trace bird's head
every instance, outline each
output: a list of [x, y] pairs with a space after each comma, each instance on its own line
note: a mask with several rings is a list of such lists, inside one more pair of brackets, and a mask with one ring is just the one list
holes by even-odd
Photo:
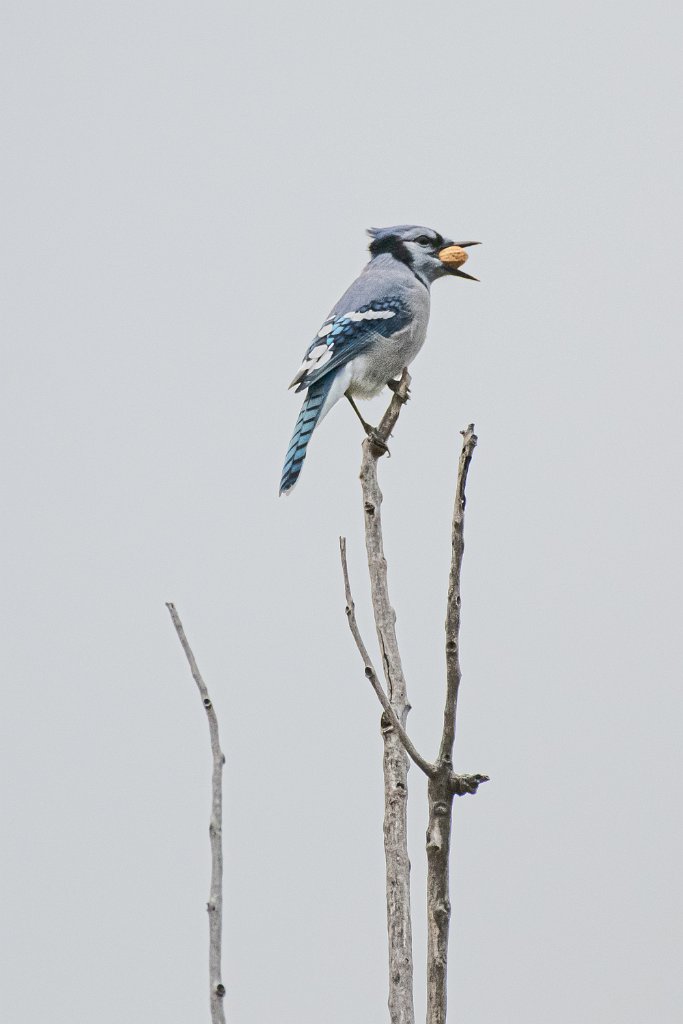
[[456, 243], [432, 229], [416, 225], [399, 225], [391, 227], [367, 229], [371, 239], [369, 247], [372, 258], [387, 253], [409, 266], [416, 275], [428, 283], [444, 276], [455, 276], [473, 280], [479, 280], [459, 269], [469, 257], [464, 249], [480, 243], [469, 241]]

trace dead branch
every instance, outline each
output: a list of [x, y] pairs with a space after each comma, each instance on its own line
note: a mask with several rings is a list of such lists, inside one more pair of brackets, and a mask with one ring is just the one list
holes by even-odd
[[428, 878], [427, 883], [428, 939], [427, 978], [427, 1024], [445, 1024], [448, 937], [450, 924], [449, 863], [453, 797], [473, 793], [489, 778], [480, 774], [458, 774], [453, 771], [453, 753], [458, 693], [460, 684], [459, 641], [461, 597], [460, 583], [464, 544], [464, 517], [467, 474], [477, 440], [472, 424], [463, 433], [463, 443], [458, 468], [452, 530], [452, 552], [449, 579], [446, 624], [446, 693], [441, 741], [437, 761], [433, 765], [418, 752], [404, 728], [410, 708], [395, 630], [395, 614], [389, 599], [386, 561], [383, 549], [381, 514], [382, 495], [377, 481], [377, 461], [387, 450], [387, 441], [408, 396], [410, 378], [406, 369], [379, 427], [364, 444], [361, 471], [366, 545], [374, 616], [386, 683], [386, 692], [380, 682], [357, 624], [348, 571], [345, 538], [339, 538], [349, 627], [365, 667], [365, 672], [383, 708], [382, 729], [384, 740], [385, 815], [384, 821], [390, 978], [389, 1007], [392, 1024], [414, 1024], [412, 981], [413, 969], [410, 906], [410, 868], [407, 851], [407, 761], [404, 750], [428, 778], [429, 823], [427, 833]]
[[476, 792], [479, 785], [489, 779], [485, 775], [455, 775], [452, 767], [458, 692], [461, 679], [459, 656], [459, 642], [461, 602], [460, 583], [464, 544], [465, 490], [468, 470], [477, 440], [472, 423], [463, 433], [463, 442], [458, 468], [452, 530], [452, 551], [448, 590], [446, 624], [446, 693], [442, 734], [435, 776], [430, 779], [428, 786], [429, 819], [426, 843], [428, 866], [427, 887], [428, 937], [427, 970], [427, 1024], [445, 1024], [447, 1008], [447, 956], [451, 909], [449, 889], [449, 861], [453, 797]]
[[478, 438], [474, 433], [474, 424], [470, 424], [462, 433], [463, 439], [458, 468], [452, 525], [452, 552], [448, 586], [446, 628], [446, 668], [447, 672], [443, 730], [439, 755], [439, 761], [452, 756], [455, 735], [457, 700], [461, 677], [459, 658], [459, 639], [461, 600], [460, 585], [461, 569], [464, 551], [464, 517], [466, 501], [465, 491], [469, 467]]
[[167, 602], [167, 607], [200, 694], [208, 719], [213, 766], [212, 775], [212, 804], [209, 830], [211, 851], [211, 875], [209, 899], [207, 906], [209, 921], [209, 968], [211, 1024], [225, 1024], [223, 1000], [226, 991], [221, 979], [222, 912], [223, 908], [222, 883], [223, 865], [222, 842], [222, 771], [225, 759], [220, 747], [218, 724], [216, 713], [186, 636], [180, 619], [174, 605]]
[[[407, 842], [407, 777], [409, 765], [404, 746], [405, 725], [410, 706], [395, 631], [395, 614], [390, 601], [387, 578], [387, 565], [383, 550], [381, 516], [382, 497], [377, 478], [377, 461], [387, 450], [387, 443], [409, 394], [410, 376], [406, 368], [373, 438], [364, 441], [360, 476], [364, 513], [366, 546], [373, 610], [386, 684], [386, 691], [392, 715], [385, 708], [381, 724], [384, 747], [383, 764], [385, 798], [384, 835], [389, 966], [389, 1008], [391, 1024], [414, 1024], [412, 931], [410, 901], [410, 865]], [[395, 721], [401, 726], [401, 733], [395, 728]]]
[[395, 730], [412, 761], [430, 778], [435, 774], [437, 768], [424, 758], [418, 752], [398, 718], [379, 680], [359, 630], [355, 614], [355, 605], [351, 592], [346, 552], [346, 538], [339, 537], [340, 552], [346, 599], [346, 612], [350, 630], [365, 666], [365, 674], [377, 696], [391, 726]]

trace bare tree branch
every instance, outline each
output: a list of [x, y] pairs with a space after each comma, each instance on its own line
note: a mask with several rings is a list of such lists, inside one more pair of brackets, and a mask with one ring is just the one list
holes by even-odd
[[397, 720], [404, 734], [409, 705], [395, 629], [395, 614], [390, 602], [387, 579], [387, 565], [383, 550], [381, 516], [382, 495], [377, 481], [377, 461], [387, 450], [386, 444], [408, 397], [411, 378], [406, 368], [399, 383], [394, 386], [394, 395], [373, 437], [364, 442], [360, 477], [363, 497], [366, 547], [371, 588], [372, 604], [386, 684], [386, 693], [394, 716], [390, 718], [386, 710], [382, 718], [384, 788], [385, 794], [384, 835], [389, 966], [389, 1008], [391, 1024], [414, 1024], [412, 931], [410, 903], [410, 866], [407, 843], [407, 776], [409, 765], [401, 736], [393, 723]]
[[463, 442], [458, 468], [452, 530], [452, 554], [449, 578], [446, 623], [446, 695], [442, 736], [435, 775], [428, 783], [429, 820], [426, 845], [428, 865], [427, 887], [428, 935], [427, 973], [427, 1024], [445, 1024], [447, 1008], [447, 956], [451, 908], [449, 890], [449, 859], [454, 795], [475, 793], [482, 782], [488, 781], [488, 777], [481, 775], [456, 775], [452, 769], [457, 701], [461, 675], [459, 657], [460, 610], [461, 606], [460, 582], [464, 545], [465, 490], [468, 470], [477, 440], [472, 423], [463, 433]]
[[461, 601], [460, 585], [461, 569], [464, 551], [464, 517], [466, 501], [465, 491], [469, 467], [478, 438], [474, 433], [474, 424], [469, 424], [466, 430], [462, 432], [463, 440], [458, 469], [452, 526], [452, 553], [448, 587], [446, 626], [446, 665], [447, 673], [443, 731], [439, 753], [440, 761], [452, 756], [454, 745], [458, 694], [461, 678], [459, 659], [459, 640]]
[[346, 612], [350, 630], [365, 666], [365, 674], [370, 682], [391, 725], [395, 730], [412, 761], [430, 778], [435, 774], [436, 768], [418, 752], [396, 715], [386, 694], [379, 680], [359, 630], [355, 614], [355, 605], [351, 592], [346, 552], [346, 538], [340, 537], [340, 552], [346, 599]]
[[222, 842], [222, 771], [225, 759], [220, 747], [218, 724], [216, 713], [186, 636], [180, 619], [174, 605], [167, 602], [167, 607], [200, 694], [208, 719], [213, 766], [212, 775], [212, 805], [209, 831], [211, 851], [211, 875], [209, 901], [207, 907], [209, 918], [209, 967], [211, 1024], [225, 1024], [223, 1000], [226, 991], [221, 979], [222, 912], [223, 908], [222, 883], [223, 865]]
[[[411, 376], [405, 367], [399, 382], [391, 382], [391, 389], [393, 393], [392, 399], [376, 431], [376, 437], [379, 441], [379, 446], [374, 445], [377, 449], [373, 456], [375, 464], [378, 458], [386, 453], [386, 443], [390, 437], [396, 425], [402, 408], [409, 399]], [[372, 447], [372, 438], [369, 443]]]
[[453, 771], [453, 753], [458, 693], [461, 676], [459, 660], [460, 583], [464, 544], [464, 517], [467, 474], [477, 440], [472, 423], [464, 432], [458, 469], [452, 529], [452, 553], [449, 580], [446, 623], [446, 693], [442, 734], [437, 762], [431, 765], [415, 748], [405, 729], [409, 704], [395, 630], [395, 614], [390, 603], [380, 515], [382, 497], [377, 478], [377, 460], [388, 450], [386, 443], [408, 396], [410, 378], [406, 369], [395, 389], [395, 394], [379, 426], [364, 443], [361, 475], [365, 520], [365, 535], [374, 615], [387, 689], [380, 683], [357, 624], [348, 571], [345, 539], [340, 537], [340, 549], [350, 630], [365, 666], [365, 672], [383, 708], [385, 803], [385, 847], [390, 979], [389, 1006], [392, 1024], [414, 1024], [412, 981], [413, 970], [410, 907], [410, 886], [406, 813], [408, 764], [404, 750], [428, 777], [429, 824], [427, 834], [428, 877], [427, 882], [428, 940], [427, 975], [427, 1024], [445, 1024], [448, 938], [450, 921], [449, 866], [453, 797], [473, 793], [489, 778], [480, 774], [458, 774]]

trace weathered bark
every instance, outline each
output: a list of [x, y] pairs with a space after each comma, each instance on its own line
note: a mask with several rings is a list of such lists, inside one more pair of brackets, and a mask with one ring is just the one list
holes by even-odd
[[[410, 905], [410, 864], [407, 845], [407, 779], [409, 764], [401, 739], [384, 713], [381, 724], [384, 747], [383, 764], [385, 798], [384, 835], [389, 965], [389, 1011], [392, 1024], [414, 1024], [412, 931]], [[364, 442], [360, 477], [364, 511], [366, 548], [371, 586], [372, 605], [390, 705], [401, 725], [405, 727], [408, 712], [410, 708], [395, 630], [396, 617], [389, 596], [386, 559], [383, 552], [381, 514], [382, 495], [377, 479], [377, 461], [385, 449], [369, 439]], [[378, 439], [386, 445], [408, 395], [410, 376], [405, 369], [401, 381], [377, 430]]]
[[471, 423], [463, 434], [463, 442], [458, 469], [452, 528], [452, 553], [449, 577], [446, 620], [446, 694], [441, 742], [436, 766], [437, 774], [428, 784], [429, 821], [426, 846], [428, 866], [427, 883], [428, 946], [427, 955], [427, 1024], [445, 1024], [447, 1009], [447, 957], [451, 909], [449, 887], [449, 861], [453, 798], [456, 792], [475, 791], [484, 776], [467, 777], [472, 790], [466, 781], [454, 775], [452, 770], [458, 694], [461, 678], [459, 655], [460, 612], [461, 608], [460, 580], [464, 546], [464, 531], [465, 491], [468, 469], [477, 440]]
[[212, 803], [209, 829], [211, 853], [211, 874], [209, 900], [207, 906], [209, 921], [209, 971], [211, 1024], [225, 1024], [223, 1001], [226, 991], [221, 979], [222, 914], [223, 910], [222, 882], [223, 866], [222, 841], [222, 771], [225, 760], [220, 745], [217, 716], [210, 697], [185, 634], [181, 621], [173, 604], [167, 602], [167, 607], [200, 694], [208, 719], [212, 757]]
[[474, 430], [474, 424], [470, 424], [464, 432], [458, 468], [452, 525], [452, 549], [448, 588], [446, 623], [446, 697], [442, 737], [438, 760], [452, 759], [455, 734], [458, 695], [461, 678], [459, 658], [459, 638], [461, 614], [461, 594], [460, 587], [462, 562], [464, 553], [464, 517], [466, 501], [465, 491], [469, 467], [477, 440]]
[[351, 632], [365, 666], [365, 673], [384, 710], [388, 724], [395, 730], [411, 760], [430, 778], [435, 772], [435, 766], [431, 764], [418, 752], [396, 714], [380, 682], [375, 669], [360, 633], [355, 616], [355, 604], [353, 600], [350, 584], [346, 554], [346, 538], [340, 537], [340, 552], [346, 599], [346, 612]]
[[449, 861], [453, 795], [450, 789], [447, 775], [441, 771], [438, 777], [428, 782], [429, 819], [426, 847], [428, 867], [427, 883], [428, 939], [427, 968], [427, 1024], [446, 1024], [446, 989], [448, 941], [451, 909], [449, 893]]
[[459, 463], [452, 533], [452, 555], [449, 580], [446, 626], [447, 677], [442, 737], [437, 762], [433, 765], [417, 751], [406, 731], [406, 718], [410, 709], [395, 630], [395, 615], [389, 599], [386, 562], [382, 540], [381, 508], [382, 496], [377, 479], [377, 460], [386, 450], [386, 443], [408, 394], [410, 377], [405, 370], [391, 403], [378, 429], [364, 445], [361, 475], [364, 507], [366, 544], [374, 615], [387, 689], [382, 687], [358, 628], [348, 574], [345, 538], [339, 540], [349, 626], [365, 667], [365, 673], [384, 710], [381, 723], [384, 742], [385, 817], [384, 821], [390, 977], [389, 1004], [391, 1024], [414, 1024], [412, 980], [413, 973], [410, 904], [410, 867], [407, 850], [407, 754], [428, 778], [429, 824], [427, 834], [427, 907], [428, 911], [427, 1024], [445, 1024], [448, 937], [450, 920], [449, 861], [453, 798], [457, 795], [474, 794], [487, 775], [457, 775], [452, 768], [458, 691], [460, 683], [459, 646], [460, 610], [460, 575], [464, 548], [463, 537], [466, 478], [476, 439], [472, 425], [466, 429]]

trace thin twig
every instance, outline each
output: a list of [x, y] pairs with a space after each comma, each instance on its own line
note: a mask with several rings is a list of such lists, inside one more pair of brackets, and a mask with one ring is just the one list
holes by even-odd
[[452, 756], [455, 734], [458, 694], [461, 678], [459, 659], [459, 641], [461, 602], [460, 583], [464, 546], [464, 519], [466, 500], [465, 491], [469, 466], [478, 439], [474, 432], [474, 424], [470, 424], [462, 433], [463, 439], [458, 468], [452, 527], [452, 552], [448, 588], [446, 624], [446, 662], [447, 674], [443, 729], [439, 755], [440, 761]]
[[166, 603], [167, 607], [199, 692], [208, 718], [213, 765], [212, 776], [212, 805], [209, 831], [211, 850], [211, 875], [209, 901], [207, 907], [209, 918], [209, 967], [211, 1024], [225, 1024], [223, 1001], [226, 991], [221, 979], [222, 911], [223, 907], [222, 884], [223, 865], [222, 842], [222, 771], [225, 759], [220, 746], [217, 716], [210, 697], [185, 634], [180, 618], [173, 603]]
[[428, 761], [418, 752], [395, 713], [387, 696], [379, 680], [359, 630], [355, 614], [355, 604], [353, 600], [350, 584], [346, 552], [346, 538], [339, 537], [340, 552], [346, 599], [346, 611], [349, 627], [365, 667], [365, 674], [377, 696], [383, 709], [411, 759], [428, 777], [432, 777], [436, 771], [436, 767]]

